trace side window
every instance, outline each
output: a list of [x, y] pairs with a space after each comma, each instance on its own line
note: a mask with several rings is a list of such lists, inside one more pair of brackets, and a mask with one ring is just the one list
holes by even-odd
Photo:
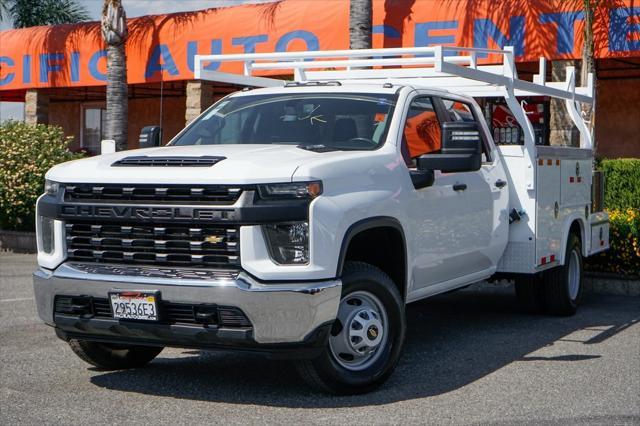
[[409, 167], [414, 167], [413, 163], [413, 159], [424, 154], [435, 152], [441, 149], [441, 131], [440, 124], [430, 97], [417, 97], [412, 102], [405, 123], [401, 148], [403, 157]]
[[449, 121], [458, 122], [474, 122], [475, 120], [472, 112], [470, 108], [467, 104], [457, 101], [443, 99], [443, 101], [448, 118]]

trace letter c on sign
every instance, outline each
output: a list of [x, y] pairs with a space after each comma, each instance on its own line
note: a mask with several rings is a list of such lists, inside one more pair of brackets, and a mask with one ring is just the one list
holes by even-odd
[[100, 72], [98, 69], [98, 61], [102, 58], [107, 56], [106, 50], [99, 50], [92, 55], [89, 62], [89, 70], [92, 77], [97, 80], [102, 81], [106, 81], [107, 77], [105, 73]]
[[[0, 56], [0, 73], [5, 67], [4, 63], [8, 67], [13, 67], [15, 64], [12, 58], [5, 56]], [[12, 73], [7, 73], [5, 77], [1, 77], [0, 78], [0, 86], [3, 86], [8, 84], [12, 82], [15, 76], [15, 74], [11, 72]], [[1, 72], [0, 75], [1, 76]]]

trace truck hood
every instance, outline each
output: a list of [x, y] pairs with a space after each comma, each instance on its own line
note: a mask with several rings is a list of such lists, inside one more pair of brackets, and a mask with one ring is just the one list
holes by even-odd
[[[55, 166], [46, 173], [46, 179], [64, 183], [194, 183], [206, 183], [247, 184], [291, 181], [294, 173], [299, 166], [321, 159], [325, 160], [329, 157], [349, 155], [351, 153], [339, 151], [322, 153], [313, 152], [287, 145], [203, 145], [199, 146], [172, 146], [125, 151], [68, 162]], [[126, 157], [141, 156], [158, 157], [170, 156], [172, 157], [215, 156], [226, 158], [210, 167], [158, 167], [140, 166], [112, 167], [113, 163]]]

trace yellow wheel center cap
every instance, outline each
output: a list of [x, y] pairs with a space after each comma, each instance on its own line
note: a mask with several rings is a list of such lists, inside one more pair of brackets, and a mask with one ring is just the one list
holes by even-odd
[[378, 336], [378, 331], [377, 327], [373, 326], [370, 326], [367, 331], [367, 337], [371, 340], [375, 340]]

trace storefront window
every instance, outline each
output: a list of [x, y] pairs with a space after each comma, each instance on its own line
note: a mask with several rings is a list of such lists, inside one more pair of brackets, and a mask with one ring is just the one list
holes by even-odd
[[93, 154], [100, 154], [100, 145], [105, 136], [105, 109], [97, 106], [92, 106], [83, 108], [83, 114], [82, 147]]

